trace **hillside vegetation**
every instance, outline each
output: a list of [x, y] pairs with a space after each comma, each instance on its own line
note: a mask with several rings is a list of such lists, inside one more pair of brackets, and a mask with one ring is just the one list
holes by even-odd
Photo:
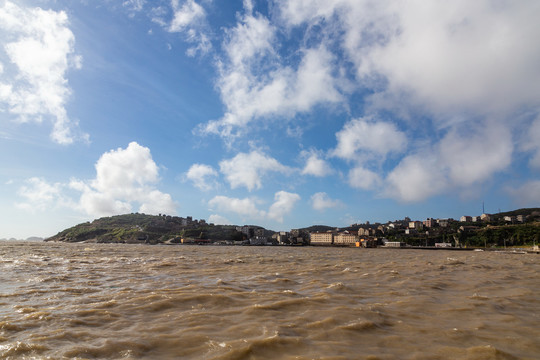
[[195, 222], [188, 224], [183, 223], [183, 219], [178, 217], [149, 215], [134, 213], [97, 219], [91, 222], [82, 223], [62, 231], [46, 240], [47, 241], [77, 242], [88, 241], [103, 243], [149, 243], [180, 242], [180, 238], [191, 239], [207, 239], [215, 241], [223, 240], [227, 241], [242, 240], [242, 233], [236, 231], [236, 227], [231, 225], [217, 225]]

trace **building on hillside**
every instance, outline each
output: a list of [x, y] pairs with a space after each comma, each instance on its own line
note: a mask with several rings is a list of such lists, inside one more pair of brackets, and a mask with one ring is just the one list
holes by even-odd
[[479, 216], [473, 216], [472, 218], [472, 222], [479, 222], [481, 221], [481, 217]]
[[436, 220], [432, 218], [427, 218], [427, 219], [423, 221], [423, 225], [427, 228], [430, 228], [435, 226], [436, 224]]
[[419, 221], [410, 221], [408, 227], [409, 229], [422, 230], [423, 228], [423, 223]]
[[334, 233], [330, 230], [326, 232], [314, 232], [310, 233], [310, 241], [311, 245], [329, 245], [333, 244], [334, 240]]
[[470, 216], [461, 216], [460, 221], [461, 222], [472, 222], [472, 217]]
[[526, 215], [517, 215], [516, 218], [517, 221], [521, 223], [525, 222], [526, 217], [524, 216]]
[[504, 221], [508, 223], [515, 223], [517, 221], [516, 217], [512, 216], [504, 216]]
[[449, 221], [449, 219], [437, 219], [437, 222], [440, 227], [448, 227]]
[[490, 214], [485, 214], [485, 213], [480, 216], [481, 220], [481, 221], [488, 222], [492, 221], [493, 220], [493, 216]]
[[345, 231], [339, 233], [334, 236], [334, 244], [343, 245], [354, 245], [358, 240], [358, 236], [355, 234], [347, 232], [349, 231]]
[[362, 228], [362, 227], [358, 229], [358, 236], [374, 236], [375, 234], [375, 229], [369, 228]]

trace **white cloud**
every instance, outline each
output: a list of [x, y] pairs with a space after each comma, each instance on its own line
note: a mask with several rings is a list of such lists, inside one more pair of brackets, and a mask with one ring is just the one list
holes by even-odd
[[192, 182], [194, 186], [204, 191], [208, 191], [214, 189], [217, 185], [216, 181], [215, 179], [218, 175], [217, 171], [208, 165], [202, 164], [193, 164], [190, 168], [186, 174], [186, 178]]
[[154, 187], [159, 180], [158, 168], [153, 160], [149, 149], [131, 141], [125, 150], [121, 148], [104, 153], [96, 163], [96, 178], [90, 181], [71, 180], [70, 188], [82, 192], [78, 205], [79, 209], [93, 216], [105, 216], [131, 212], [134, 205], [139, 204], [138, 212], [154, 214], [161, 213], [175, 213], [176, 205], [169, 194], [161, 192]]
[[533, 180], [524, 184], [517, 188], [513, 188], [509, 187], [506, 190], [514, 200], [517, 205], [524, 207], [531, 207], [538, 206], [538, 203], [540, 203], [540, 180]]
[[469, 126], [465, 129], [451, 128], [440, 141], [426, 148], [418, 149], [417, 153], [407, 156], [388, 174], [385, 195], [398, 198], [403, 201], [421, 201], [431, 196], [450, 191], [456, 192], [465, 191], [475, 185], [481, 184], [492, 178], [495, 173], [503, 171], [510, 165], [513, 151], [512, 136], [507, 128], [496, 122], [479, 123], [474, 127]]
[[250, 190], [262, 188], [262, 177], [270, 172], [277, 172], [286, 174], [292, 171], [292, 169], [279, 163], [277, 160], [257, 150], [254, 150], [249, 153], [240, 153], [231, 159], [220, 161], [220, 172], [224, 174], [232, 189], [243, 186]]
[[532, 156], [529, 163], [532, 168], [540, 169], [540, 116], [538, 116], [532, 123], [530, 127], [528, 128], [526, 133], [523, 137], [523, 141], [521, 145], [521, 149], [525, 151], [532, 151]]
[[329, 208], [334, 208], [342, 206], [343, 204], [341, 201], [332, 199], [329, 197], [327, 193], [323, 192], [320, 192], [316, 193], [311, 196], [311, 200], [313, 209], [317, 210], [322, 211]]
[[385, 191], [385, 195], [407, 202], [415, 202], [424, 200], [445, 190], [447, 185], [447, 181], [444, 175], [444, 170], [439, 163], [437, 158], [426, 151], [426, 154], [416, 154], [405, 157], [396, 168], [394, 168], [387, 178], [387, 187]]
[[291, 27], [303, 25], [337, 28], [335, 41], [356, 69], [358, 83], [390, 95], [391, 99], [399, 98], [399, 94], [406, 93], [412, 101], [436, 112], [446, 111], [465, 110], [480, 114], [511, 111], [522, 105], [537, 105], [539, 101], [540, 85], [540, 48], [537, 41], [540, 25], [537, 21], [540, 11], [535, 1], [507, 2], [493, 2], [488, 0], [447, 2], [442, 0], [431, 1], [427, 4], [416, 1], [387, 0], [379, 1], [340, 0], [331, 2], [316, 0], [289, 0], [279, 4], [281, 18]]
[[210, 223], [213, 223], [219, 225], [231, 225], [232, 223], [226, 218], [217, 214], [211, 214], [208, 219], [209, 224]]
[[59, 183], [50, 184], [45, 179], [34, 177], [26, 180], [26, 185], [21, 186], [18, 191], [19, 195], [25, 198], [25, 202], [17, 203], [16, 206], [31, 212], [40, 211], [45, 211], [47, 208], [56, 206], [57, 202], [61, 199], [63, 185]]
[[252, 8], [248, 2], [246, 6], [248, 11], [239, 21], [235, 27], [227, 31], [228, 38], [223, 44], [226, 55], [219, 63], [220, 74], [217, 84], [223, 102], [226, 107], [226, 113], [221, 119], [208, 122], [199, 129], [204, 133], [215, 133], [229, 139], [246, 130], [247, 124], [257, 120], [279, 117], [292, 118], [298, 113], [311, 111], [317, 104], [335, 104], [344, 100], [340, 92], [340, 81], [335, 78], [334, 74], [337, 70], [334, 64], [336, 60], [332, 52], [322, 44], [314, 47], [303, 47], [298, 50], [301, 59], [296, 66], [292, 66], [279, 56], [276, 46], [278, 29], [264, 15], [251, 13]]
[[407, 139], [404, 133], [398, 130], [394, 124], [387, 122], [379, 121], [369, 118], [362, 118], [348, 121], [336, 135], [338, 143], [336, 148], [332, 152], [333, 155], [344, 159], [353, 160], [358, 160], [363, 157], [370, 157], [375, 156], [379, 158], [384, 157], [389, 153], [394, 152], [398, 153], [405, 150], [407, 143]]
[[211, 208], [221, 212], [234, 213], [245, 217], [252, 218], [261, 218], [265, 216], [265, 212], [258, 210], [256, 206], [257, 200], [253, 198], [246, 198], [242, 199], [223, 196], [216, 196], [207, 203]]
[[178, 0], [172, 0], [172, 4], [174, 11], [174, 17], [170, 25], [168, 30], [171, 32], [178, 32], [182, 31], [191, 24], [195, 22], [200, 21], [206, 17], [206, 13], [204, 9], [197, 3], [193, 0], [187, 0], [180, 8]]
[[268, 217], [277, 221], [281, 223], [283, 222], [283, 217], [291, 212], [295, 204], [300, 200], [300, 195], [283, 191], [278, 191], [275, 195], [274, 199], [275, 201], [269, 209], [268, 213]]
[[124, 2], [123, 0], [122, 6], [126, 7], [129, 11], [136, 12], [142, 11], [145, 4], [146, 4], [146, 0], [125, 0]]
[[328, 163], [328, 162], [320, 158], [316, 152], [312, 151], [311, 152], [303, 151], [301, 154], [302, 157], [306, 157], [306, 163], [301, 173], [305, 175], [310, 175], [318, 177], [323, 177], [331, 174], [333, 170]]
[[350, 170], [348, 177], [348, 182], [351, 187], [360, 189], [365, 190], [373, 190], [378, 188], [382, 182], [380, 175], [372, 171], [361, 166], [357, 166]]
[[268, 218], [279, 222], [283, 222], [283, 217], [291, 212], [296, 202], [300, 200], [300, 195], [283, 191], [275, 192], [274, 201], [268, 211], [259, 210], [257, 206], [261, 201], [256, 198], [245, 198], [241, 199], [224, 196], [216, 196], [209, 201], [208, 204], [211, 209], [226, 213], [233, 213], [241, 216], [245, 219], [261, 219]]
[[[207, 53], [211, 50], [212, 45], [208, 36], [205, 32], [206, 26], [206, 12], [202, 6], [193, 0], [186, 0], [181, 7], [178, 0], [172, 0], [171, 3], [174, 15], [172, 20], [167, 27], [167, 31], [174, 32], [183, 33], [185, 41], [189, 43], [196, 44], [196, 46], [190, 48], [186, 51], [188, 56], [195, 56], [199, 51], [202, 55]], [[157, 22], [163, 25], [167, 24], [157, 15]]]
[[450, 131], [442, 140], [439, 144], [440, 158], [440, 162], [448, 168], [449, 176], [453, 183], [459, 185], [469, 185], [487, 180], [496, 172], [506, 169], [511, 162], [512, 157], [513, 147], [510, 130], [496, 123], [488, 123], [474, 129], [470, 128], [466, 131], [459, 132], [455, 130]]
[[[537, 40], [540, 29], [540, 8], [535, 1], [510, 2], [433, 0], [428, 4], [412, 0], [384, 0], [380, 1], [346, 0], [327, 1], [315, 0], [287, 0], [278, 5], [280, 19], [290, 32], [297, 30], [305, 31], [305, 42], [324, 45], [340, 55], [335, 68], [352, 67], [354, 90], [373, 93], [364, 97], [366, 117], [348, 122], [337, 135], [338, 144], [330, 154], [357, 163], [349, 174], [349, 185], [369, 189], [386, 177], [386, 193], [405, 201], [422, 200], [450, 189], [464, 191], [487, 181], [496, 173], [509, 169], [516, 149], [531, 152], [530, 167], [540, 167], [540, 122], [534, 121], [526, 135], [512, 139], [524, 122], [516, 120], [522, 113], [537, 115], [540, 104], [540, 44]], [[388, 111], [408, 128], [409, 139], [393, 124], [379, 119], [382, 113], [387, 117]], [[394, 169], [389, 171], [380, 164], [390, 153], [404, 157]], [[358, 175], [364, 171], [370, 171], [372, 182]], [[376, 170], [366, 168], [366, 161], [374, 161]]]
[[75, 41], [74, 35], [68, 27], [68, 18], [65, 12], [19, 6], [7, 0], [0, 9], [0, 42], [11, 63], [15, 65], [13, 69], [4, 69], [3, 79], [0, 83], [0, 104], [5, 104], [7, 112], [17, 117], [20, 122], [41, 122], [44, 117], [52, 119], [53, 127], [51, 138], [56, 142], [62, 144], [72, 143], [76, 138], [86, 139], [87, 135], [78, 133], [77, 122], [69, 118], [65, 107], [71, 91], [67, 84], [66, 74], [69, 69], [81, 68], [81, 57], [75, 55], [74, 45]]

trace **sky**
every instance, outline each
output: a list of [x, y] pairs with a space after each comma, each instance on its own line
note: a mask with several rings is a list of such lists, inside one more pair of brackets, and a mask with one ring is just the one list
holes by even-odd
[[397, 219], [455, 218], [490, 213], [540, 205], [540, 2], [536, 0], [419, 1], [415, 0], [230, 0], [0, 0], [0, 238], [49, 237], [68, 227], [100, 217], [133, 212], [187, 216], [219, 224], [255, 224], [276, 231], [322, 224], [339, 227], [361, 222], [385, 222]]

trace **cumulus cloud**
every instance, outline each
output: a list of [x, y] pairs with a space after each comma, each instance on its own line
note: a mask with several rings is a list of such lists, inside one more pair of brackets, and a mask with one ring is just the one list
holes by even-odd
[[121, 5], [128, 9], [128, 10], [133, 13], [129, 16], [133, 16], [132, 14], [135, 12], [139, 12], [144, 9], [143, 8], [146, 3], [146, 0], [125, 0]]
[[20, 187], [18, 193], [26, 201], [16, 204], [20, 208], [32, 211], [44, 211], [52, 208], [65, 207], [82, 212], [95, 217], [120, 214], [132, 212], [134, 207], [138, 205], [137, 211], [150, 214], [167, 213], [175, 213], [176, 205], [169, 194], [159, 191], [155, 186], [159, 180], [158, 168], [151, 156], [149, 149], [133, 142], [125, 149], [112, 150], [102, 155], [95, 165], [96, 171], [96, 178], [91, 180], [81, 180], [73, 178], [68, 182], [51, 183], [44, 179], [36, 177], [28, 179], [25, 185]]
[[[280, 19], [289, 31], [306, 28], [306, 38], [315, 43], [319, 42], [341, 54], [338, 66], [351, 65], [356, 91], [370, 90], [364, 98], [366, 117], [349, 121], [337, 135], [338, 143], [331, 155], [355, 162], [347, 180], [351, 186], [363, 189], [375, 189], [384, 184], [386, 194], [407, 201], [422, 200], [450, 189], [466, 189], [489, 180], [493, 175], [510, 168], [516, 148], [531, 153], [530, 167], [540, 167], [539, 133], [540, 125], [533, 121], [527, 135], [512, 139], [523, 123], [515, 118], [524, 113], [538, 114], [540, 103], [540, 47], [536, 39], [540, 31], [540, 7], [533, 1], [516, 2], [468, 1], [449, 2], [436, 0], [426, 4], [414, 1], [385, 0], [381, 1], [343, 0], [328, 2], [317, 0], [287, 0], [278, 5]], [[388, 169], [391, 163], [380, 164], [391, 152], [398, 161], [395, 169]], [[309, 31], [312, 27], [333, 35], [318, 37]], [[382, 113], [387, 120], [389, 112], [398, 121], [394, 124], [379, 118]], [[397, 122], [411, 135], [408, 139], [397, 126]], [[376, 166], [367, 167], [366, 160], [374, 160]]]
[[365, 168], [361, 166], [356, 166], [349, 171], [348, 178], [348, 182], [351, 187], [360, 189], [365, 190], [373, 190], [378, 189], [382, 182], [381, 176], [375, 172]]
[[507, 187], [506, 190], [511, 196], [516, 204], [523, 207], [532, 207], [537, 206], [540, 201], [540, 180], [532, 180], [516, 188], [511, 187]]
[[329, 197], [327, 193], [323, 192], [319, 192], [314, 194], [311, 196], [311, 201], [313, 209], [320, 211], [323, 211], [329, 208], [334, 208], [342, 206], [343, 204], [341, 201], [332, 199]]
[[385, 191], [385, 196], [396, 198], [405, 202], [414, 202], [424, 200], [445, 190], [447, 185], [447, 179], [444, 174], [444, 167], [439, 164], [437, 157], [428, 153], [423, 154], [414, 154], [406, 157], [391, 171], [386, 180], [387, 184]]
[[71, 93], [66, 76], [67, 70], [81, 68], [81, 57], [76, 55], [74, 48], [75, 38], [69, 27], [68, 15], [64, 12], [20, 6], [7, 0], [0, 9], [0, 42], [13, 67], [4, 68], [3, 78], [0, 82], [0, 105], [5, 106], [4, 110], [13, 115], [21, 122], [41, 122], [44, 117], [53, 121], [53, 129], [50, 135], [53, 141], [62, 144], [72, 143], [76, 138], [86, 139], [87, 135], [80, 133], [77, 128], [77, 122], [69, 118], [66, 108], [67, 101]]
[[379, 157], [383, 157], [392, 152], [401, 152], [405, 150], [407, 143], [407, 139], [404, 133], [398, 130], [396, 126], [392, 123], [380, 121], [376, 121], [370, 118], [361, 118], [359, 119], [354, 119], [346, 123], [343, 127], [336, 135], [338, 143], [336, 147], [332, 152], [333, 155], [344, 159], [353, 160], [358, 160], [359, 157], [369, 157], [373, 155]]
[[291, 66], [279, 56], [276, 46], [278, 30], [268, 18], [258, 13], [252, 14], [253, 8], [251, 2], [245, 2], [246, 12], [239, 20], [235, 27], [227, 30], [227, 38], [223, 44], [226, 56], [219, 60], [219, 75], [217, 86], [226, 109], [226, 113], [221, 119], [208, 122], [199, 129], [204, 133], [215, 133], [229, 139], [246, 129], [247, 124], [253, 121], [279, 117], [294, 117], [296, 113], [309, 111], [317, 104], [336, 104], [343, 100], [340, 90], [341, 86], [333, 74], [338, 71], [333, 65], [335, 61], [334, 55], [323, 44], [313, 47], [303, 47], [299, 49], [300, 60], [297, 65]]
[[484, 182], [492, 178], [494, 174], [506, 170], [511, 163], [513, 150], [512, 135], [506, 127], [496, 122], [485, 122], [469, 128], [465, 131], [453, 128], [438, 142], [426, 148], [419, 149], [417, 153], [405, 157], [388, 175], [386, 181], [386, 195], [397, 198], [403, 201], [420, 201], [437, 194], [450, 191], [459, 191]]
[[132, 141], [125, 149], [112, 150], [102, 155], [95, 165], [96, 171], [96, 178], [88, 182], [73, 180], [70, 184], [72, 188], [82, 192], [79, 204], [80, 209], [93, 216], [103, 216], [131, 212], [134, 205], [139, 204], [138, 212], [155, 214], [160, 213], [175, 213], [176, 206], [170, 195], [157, 190], [154, 185], [159, 181], [158, 167], [153, 160], [149, 149]]
[[379, 2], [350, 0], [327, 2], [316, 0], [289, 0], [279, 4], [281, 19], [290, 27], [303, 25], [329, 27], [336, 27], [341, 30], [336, 40], [356, 69], [356, 75], [359, 82], [381, 92], [396, 95], [404, 93], [410, 95], [409, 99], [434, 111], [452, 111], [457, 107], [480, 113], [514, 110], [516, 106], [527, 104], [538, 104], [540, 70], [537, 65], [540, 60], [540, 49], [536, 44], [540, 26], [536, 20], [540, 11], [534, 1], [492, 3], [486, 0], [472, 3], [467, 1], [448, 2], [440, 0], [426, 4], [415, 1], [384, 0]]
[[291, 212], [295, 204], [300, 200], [300, 195], [283, 191], [280, 191], [275, 194], [274, 203], [270, 207], [268, 213], [268, 217], [275, 220], [279, 222], [283, 222], [283, 217]]
[[508, 128], [499, 124], [488, 123], [476, 128], [476, 131], [469, 127], [467, 132], [453, 129], [443, 138], [439, 144], [440, 162], [448, 168], [449, 176], [453, 183], [460, 185], [470, 185], [474, 183], [481, 182], [491, 178], [494, 173], [504, 170], [511, 162], [513, 147], [511, 135]]
[[283, 191], [275, 192], [274, 203], [270, 206], [268, 211], [258, 209], [257, 205], [262, 202], [256, 198], [243, 198], [243, 199], [224, 196], [216, 196], [209, 201], [208, 204], [211, 209], [226, 213], [233, 213], [241, 216], [246, 219], [261, 219], [268, 218], [279, 222], [283, 222], [283, 217], [291, 212], [296, 202], [300, 200], [300, 195]]
[[42, 178], [34, 177], [26, 180], [24, 185], [19, 188], [18, 193], [21, 197], [25, 198], [25, 202], [17, 203], [16, 206], [20, 208], [31, 212], [40, 211], [44, 211], [48, 208], [55, 207], [62, 198], [63, 185], [60, 183], [55, 183], [51, 184]]
[[209, 224], [210, 223], [213, 223], [219, 225], [231, 225], [232, 223], [226, 218], [217, 214], [211, 214], [208, 219]]
[[216, 196], [207, 203], [211, 208], [221, 212], [234, 213], [245, 217], [254, 218], [263, 218], [266, 212], [258, 210], [256, 204], [258, 200], [254, 198], [247, 198], [241, 199], [237, 198], [233, 198], [225, 196]]
[[215, 179], [218, 175], [217, 171], [209, 165], [201, 164], [193, 164], [185, 175], [187, 179], [191, 181], [195, 187], [199, 188], [200, 190], [207, 191], [214, 189], [217, 185], [216, 181]]
[[532, 168], [540, 169], [540, 116], [538, 116], [531, 124], [527, 129], [526, 133], [523, 137], [523, 141], [521, 145], [521, 149], [533, 153], [529, 163]]
[[[171, 3], [173, 10], [173, 18], [167, 28], [169, 32], [183, 33], [186, 41], [195, 45], [187, 50], [187, 56], [194, 56], [198, 53], [205, 54], [211, 50], [212, 45], [208, 36], [205, 30], [207, 27], [206, 22], [206, 11], [200, 4], [193, 0], [187, 0], [181, 6], [178, 0], [172, 0]], [[163, 20], [159, 20], [163, 25], [166, 24]]]
[[319, 154], [313, 151], [307, 152], [309, 151], [303, 151], [300, 156], [306, 158], [306, 163], [301, 173], [305, 175], [310, 175], [318, 177], [323, 177], [332, 174], [332, 169], [328, 162], [320, 158]]
[[275, 159], [257, 150], [254, 150], [249, 153], [240, 153], [231, 159], [223, 160], [219, 163], [221, 173], [224, 174], [232, 189], [244, 186], [250, 191], [254, 189], [260, 189], [262, 186], [262, 177], [270, 172], [277, 172], [286, 174], [292, 171], [292, 169], [280, 163]]

